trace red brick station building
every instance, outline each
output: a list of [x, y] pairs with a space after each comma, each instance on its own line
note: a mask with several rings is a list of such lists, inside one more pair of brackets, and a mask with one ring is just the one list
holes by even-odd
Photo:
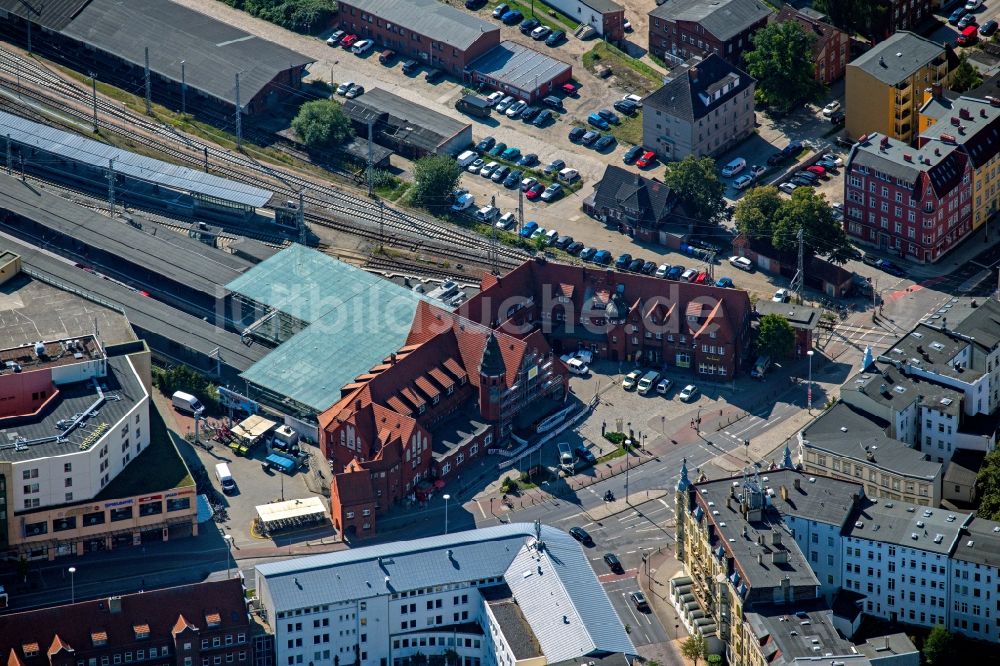
[[424, 301], [418, 306], [405, 345], [341, 390], [341, 399], [319, 416], [320, 447], [332, 466], [331, 514], [334, 525], [347, 539], [373, 535], [377, 517], [403, 498], [421, 500], [447, 484], [490, 448], [506, 446], [512, 432], [530, 439], [533, 424], [559, 407], [568, 399], [568, 370], [558, 356], [581, 349], [593, 350], [596, 358], [689, 369], [702, 377], [732, 378], [745, 361], [751, 333], [751, 305], [745, 291], [678, 282], [596, 268], [562, 265], [534, 259], [503, 276], [485, 275], [479, 293], [453, 313]]

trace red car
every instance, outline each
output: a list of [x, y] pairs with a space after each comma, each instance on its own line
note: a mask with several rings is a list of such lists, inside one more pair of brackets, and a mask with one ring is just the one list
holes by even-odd
[[818, 165], [813, 165], [806, 168], [806, 170], [817, 175], [821, 177], [825, 177], [826, 173], [826, 169]]
[[651, 165], [655, 161], [656, 157], [655, 153], [652, 151], [645, 151], [636, 162], [636, 165], [641, 168], [645, 168]]
[[340, 44], [343, 48], [348, 49], [358, 40], [358, 36], [354, 34], [349, 34], [341, 40]]
[[526, 198], [530, 200], [534, 200], [538, 198], [542, 193], [546, 189], [544, 185], [540, 183], [536, 183], [526, 190], [525, 194]]
[[576, 96], [579, 88], [573, 83], [567, 83], [562, 85], [562, 91], [567, 95], [572, 96]]
[[707, 281], [708, 277], [708, 273], [703, 271], [698, 273], [693, 282], [697, 284], [703, 284]]

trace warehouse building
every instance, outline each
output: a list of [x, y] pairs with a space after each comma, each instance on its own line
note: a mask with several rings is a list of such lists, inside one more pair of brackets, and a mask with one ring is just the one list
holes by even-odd
[[415, 159], [429, 155], [445, 154], [455, 156], [472, 145], [472, 126], [379, 88], [375, 88], [356, 98], [345, 102], [343, 109], [351, 120], [355, 130], [361, 136], [368, 136], [368, 124], [371, 123], [373, 141], [392, 150], [402, 156]]
[[533, 103], [552, 93], [572, 78], [572, 67], [568, 64], [544, 54], [511, 41], [504, 41], [498, 46], [471, 63], [465, 75], [466, 83], [483, 84], [526, 101]]
[[0, 25], [4, 38], [36, 51], [87, 75], [95, 71], [98, 79], [129, 91], [143, 90], [148, 53], [152, 99], [175, 109], [181, 108], [182, 87], [185, 91], [187, 111], [210, 116], [231, 116], [239, 105], [245, 115], [254, 115], [283, 102], [300, 87], [305, 66], [313, 62], [311, 58], [167, 0], [62, 0], [44, 3], [0, 0]]
[[393, 49], [402, 56], [415, 59], [426, 65], [459, 76], [473, 60], [500, 44], [500, 29], [496, 24], [488, 23], [460, 10], [435, 0], [346, 0], [338, 3], [341, 29], [375, 41], [380, 47]]

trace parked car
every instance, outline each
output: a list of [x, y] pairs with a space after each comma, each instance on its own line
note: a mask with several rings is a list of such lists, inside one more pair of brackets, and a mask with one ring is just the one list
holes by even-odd
[[755, 180], [753, 176], [746, 174], [744, 174], [735, 179], [733, 183], [734, 187], [738, 190], [742, 190], [748, 188]]
[[636, 145], [630, 148], [624, 153], [623, 158], [623, 163], [630, 164], [636, 161], [643, 151], [642, 146]]
[[562, 195], [563, 189], [559, 183], [553, 183], [546, 188], [542, 193], [540, 197], [542, 201], [549, 202], [556, 200]]
[[545, 190], [545, 186], [541, 183], [536, 183], [528, 188], [524, 193], [526, 198], [530, 200], [538, 199]]
[[630, 371], [623, 379], [622, 386], [624, 390], [630, 391], [636, 388], [639, 381], [644, 374], [644, 371], [640, 369]]
[[591, 536], [582, 527], [574, 526], [568, 532], [572, 537], [586, 546], [593, 546], [594, 542]]
[[517, 101], [513, 96], [508, 95], [504, 97], [500, 101], [495, 107], [498, 112], [505, 112], [513, 104]]
[[967, 12], [973, 12], [978, 10], [983, 7], [983, 0], [969, 0], [965, 3], [964, 7]]
[[798, 187], [798, 184], [791, 182], [781, 183], [778, 187], [778, 189], [790, 194]]
[[627, 115], [631, 115], [637, 112], [639, 106], [630, 100], [623, 100], [616, 100], [613, 105], [615, 109]]
[[618, 258], [615, 263], [615, 267], [619, 270], [625, 270], [632, 261], [632, 255], [628, 253], [622, 253]]
[[996, 33], [999, 25], [996, 20], [989, 20], [984, 23], [979, 29], [979, 34], [985, 37], [991, 36]]
[[597, 112], [599, 116], [603, 118], [608, 122], [612, 124], [620, 124], [620, 120], [618, 116], [610, 110], [606, 109], [602, 109]]
[[356, 98], [365, 92], [365, 88], [360, 85], [356, 84], [350, 88], [345, 95], [346, 98], [351, 99]]
[[746, 166], [746, 160], [740, 156], [732, 160], [723, 167], [721, 171], [722, 176], [727, 177], [731, 177], [742, 171]]
[[963, 30], [968, 27], [977, 25], [976, 18], [973, 14], [967, 14], [962, 17], [957, 24], [957, 28]]
[[575, 142], [579, 142], [588, 131], [581, 127], [573, 127], [569, 132], [568, 137], [570, 141]]
[[649, 604], [643, 592], [639, 591], [630, 593], [630, 598], [637, 609], [641, 612], [649, 612], [650, 608]]
[[433, 68], [425, 74], [425, 81], [429, 83], [434, 83], [444, 78], [445, 74], [443, 70], [437, 68]]
[[[831, 116], [830, 120], [832, 124], [837, 125], [842, 125], [846, 123], [846, 117], [844, 112], [838, 111]], [[838, 139], [838, 142], [844, 140], [844, 136]]]
[[487, 96], [486, 100], [490, 105], [495, 107], [505, 96], [502, 92], [498, 91], [494, 91]]
[[347, 81], [338, 85], [335, 92], [340, 95], [344, 95], [356, 84], [352, 81]]
[[336, 30], [326, 41], [327, 45], [333, 47], [337, 46], [346, 34], [345, 30]]
[[358, 39], [358, 36], [353, 34], [349, 34], [342, 38], [340, 42], [340, 46], [345, 49], [350, 49]]
[[956, 40], [956, 45], [961, 46], [970, 46], [975, 44], [978, 40], [978, 33], [977, 26], [974, 21], [965, 27], [958, 36]]
[[474, 174], [478, 174], [482, 168], [485, 164], [485, 161], [480, 158], [473, 161], [466, 169], [468, 173]]
[[706, 284], [708, 280], [708, 273], [704, 271], [699, 271], [696, 277], [692, 281], [693, 283], [698, 284]]
[[681, 275], [679, 280], [690, 282], [697, 276], [699, 271], [692, 269], [685, 269]]
[[562, 235], [557, 238], [553, 244], [553, 246], [559, 249], [564, 249], [569, 246], [573, 241], [573, 237], [566, 235]]
[[884, 271], [898, 277], [905, 277], [906, 273], [905, 269], [887, 260], [882, 260], [879, 265], [879, 268]]
[[491, 149], [496, 143], [495, 138], [491, 136], [487, 136], [478, 143], [475, 148], [476, 152], [482, 153], [487, 151]]
[[351, 48], [352, 53], [358, 56], [364, 55], [371, 51], [374, 47], [374, 41], [369, 39], [357, 41]]
[[668, 378], [663, 378], [656, 384], [656, 389], [657, 393], [661, 394], [665, 394], [669, 391], [673, 384], [672, 380]]
[[492, 147], [488, 152], [488, 155], [495, 157], [499, 157], [507, 148], [507, 144], [503, 142], [499, 142]]
[[537, 115], [542, 110], [537, 107], [532, 106], [528, 106], [520, 113], [519, 118], [522, 122], [532, 122]]
[[603, 136], [594, 143], [593, 148], [598, 151], [602, 151], [607, 149], [611, 147], [616, 143], [616, 138], [612, 135], [608, 134]]
[[601, 130], [607, 130], [610, 126], [608, 121], [597, 113], [596, 112], [590, 114], [587, 119], [587, 123]]
[[491, 161], [482, 167], [479, 171], [479, 175], [484, 178], [490, 178], [492, 174], [500, 165], [496, 161]]
[[787, 303], [790, 299], [790, 292], [786, 289], [782, 288], [778, 289], [772, 297], [772, 302]]
[[656, 272], [657, 268], [657, 264], [652, 261], [646, 261], [641, 268], [640, 272], [645, 275], [652, 275]]
[[523, 166], [530, 167], [536, 165], [538, 162], [538, 157], [535, 153], [530, 153], [522, 156], [517, 162], [517, 166]]
[[758, 178], [766, 172], [766, 167], [759, 165], [752, 165], [750, 168], [750, 173], [755, 179]]
[[451, 207], [452, 211], [459, 212], [469, 209], [475, 202], [475, 198], [472, 194], [466, 193], [457, 197], [454, 203]]
[[378, 59], [380, 64], [384, 65], [388, 65], [394, 60], [396, 56], [396, 52], [390, 49], [384, 49], [380, 54]]
[[583, 243], [576, 241], [572, 241], [565, 249], [568, 255], [574, 256], [578, 256], [583, 251], [584, 247]]
[[544, 174], [549, 175], [554, 175], [564, 168], [566, 166], [564, 161], [560, 159], [555, 159], [548, 164], [543, 171]]
[[511, 189], [517, 187], [520, 182], [523, 175], [523, 170], [513, 170], [504, 178], [503, 184], [506, 188]]
[[651, 151], [645, 151], [639, 158], [636, 162], [636, 165], [641, 168], [646, 168], [652, 165], [656, 161], [656, 157], [655, 152]]
[[963, 6], [958, 6], [952, 13], [948, 18], [948, 22], [952, 25], [957, 25], [962, 18], [968, 13]]
[[523, 238], [530, 238], [534, 232], [538, 229], [538, 224], [534, 221], [527, 221], [524, 225], [518, 235]]
[[505, 115], [510, 118], [515, 119], [528, 107], [527, 103], [519, 100], [511, 104], [506, 110]]
[[465, 5], [466, 9], [473, 10], [477, 10], [486, 4], [486, 0], [466, 0]]
[[826, 161], [831, 162], [838, 168], [844, 165], [843, 159], [835, 155], [830, 153], [826, 153], [821, 156], [821, 159]]
[[545, 25], [541, 25], [531, 31], [530, 35], [532, 39], [536, 41], [540, 41], [546, 39], [551, 32], [551, 28]]
[[582, 249], [578, 256], [581, 259], [585, 261], [592, 261], [597, 252], [597, 248], [587, 247]]
[[556, 46], [565, 40], [566, 34], [563, 30], [558, 30], [549, 34], [545, 41], [545, 44], [550, 47]]
[[583, 136], [580, 141], [583, 145], [591, 146], [598, 138], [602, 137], [600, 133], [592, 130], [588, 130]]
[[734, 288], [734, 284], [732, 279], [724, 276], [718, 279], [715, 283], [715, 287], [728, 288]]
[[496, 228], [504, 230], [510, 229], [516, 225], [517, 219], [516, 215], [512, 212], [509, 212], [502, 215], [495, 224]]
[[729, 264], [734, 267], [747, 272], [753, 272], [754, 268], [753, 262], [748, 258], [740, 256], [731, 256], [728, 260]]
[[826, 177], [826, 169], [818, 164], [813, 164], [805, 169], [807, 172], [815, 174], [820, 177]]
[[402, 72], [407, 75], [411, 75], [416, 73], [420, 68], [420, 64], [417, 60], [409, 59], [403, 63], [402, 68]]
[[818, 166], [823, 168], [827, 172], [831, 171], [835, 171], [837, 168], [837, 164], [831, 161], [825, 159], [821, 159], [814, 163]]
[[520, 158], [521, 152], [519, 148], [515, 147], [510, 147], [502, 151], [501, 158], [508, 161], [515, 162]]
[[498, 19], [508, 12], [510, 8], [506, 3], [501, 3], [495, 7], [492, 13], [493, 18]]
[[506, 25], [513, 25], [520, 22], [523, 18], [522, 12], [518, 10], [510, 10], [501, 17], [501, 21]]
[[540, 21], [533, 17], [523, 20], [520, 24], [519, 29], [521, 33], [527, 35], [533, 31], [536, 27], [540, 26]]
[[527, 189], [538, 183], [537, 179], [531, 177], [527, 177], [522, 180], [520, 184], [521, 191], [527, 191]]
[[492, 172], [490, 177], [492, 181], [498, 183], [502, 183], [504, 179], [508, 176], [511, 170], [509, 166], [501, 165]]
[[606, 553], [603, 558], [611, 571], [620, 574], [625, 572], [618, 557], [613, 553]]
[[579, 445], [574, 451], [578, 459], [584, 463], [591, 466], [597, 464], [597, 457], [589, 449], [582, 445]]
[[699, 394], [699, 389], [693, 384], [688, 384], [683, 388], [678, 397], [685, 402], [689, 402], [697, 398]]
[[666, 279], [671, 280], [679, 280], [684, 271], [686, 270], [684, 266], [679, 265], [675, 265], [670, 267], [666, 274]]
[[562, 100], [558, 97], [554, 96], [548, 96], [542, 99], [543, 105], [555, 110], [560, 111], [564, 109]]
[[604, 266], [611, 264], [613, 258], [610, 251], [602, 249], [595, 253], [593, 257], [593, 263]]
[[841, 104], [838, 100], [833, 100], [823, 107], [822, 111], [822, 115], [827, 118], [831, 117], [830, 116], [841, 108]]
[[541, 109], [531, 123], [536, 127], [543, 127], [552, 121], [554, 117], [554, 115], [550, 109]]

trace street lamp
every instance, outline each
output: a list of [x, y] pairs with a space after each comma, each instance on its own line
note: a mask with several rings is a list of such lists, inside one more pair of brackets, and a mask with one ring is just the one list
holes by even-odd
[[448, 532], [448, 504], [451, 497], [450, 494], [443, 494], [443, 498], [445, 501], [445, 526], [444, 533], [447, 534]]
[[813, 390], [812, 381], [812, 361], [814, 354], [813, 350], [807, 351], [809, 372], [808, 375], [807, 402], [807, 409], [811, 414], [812, 402], [812, 394]]
[[222, 536], [226, 544], [226, 550], [227, 556], [226, 560], [227, 568], [227, 581], [231, 576], [231, 570], [230, 559], [232, 554], [233, 536], [229, 534], [227, 534]]
[[71, 603], [75, 603], [75, 576], [76, 568], [72, 566], [67, 569], [70, 574], [71, 578]]

